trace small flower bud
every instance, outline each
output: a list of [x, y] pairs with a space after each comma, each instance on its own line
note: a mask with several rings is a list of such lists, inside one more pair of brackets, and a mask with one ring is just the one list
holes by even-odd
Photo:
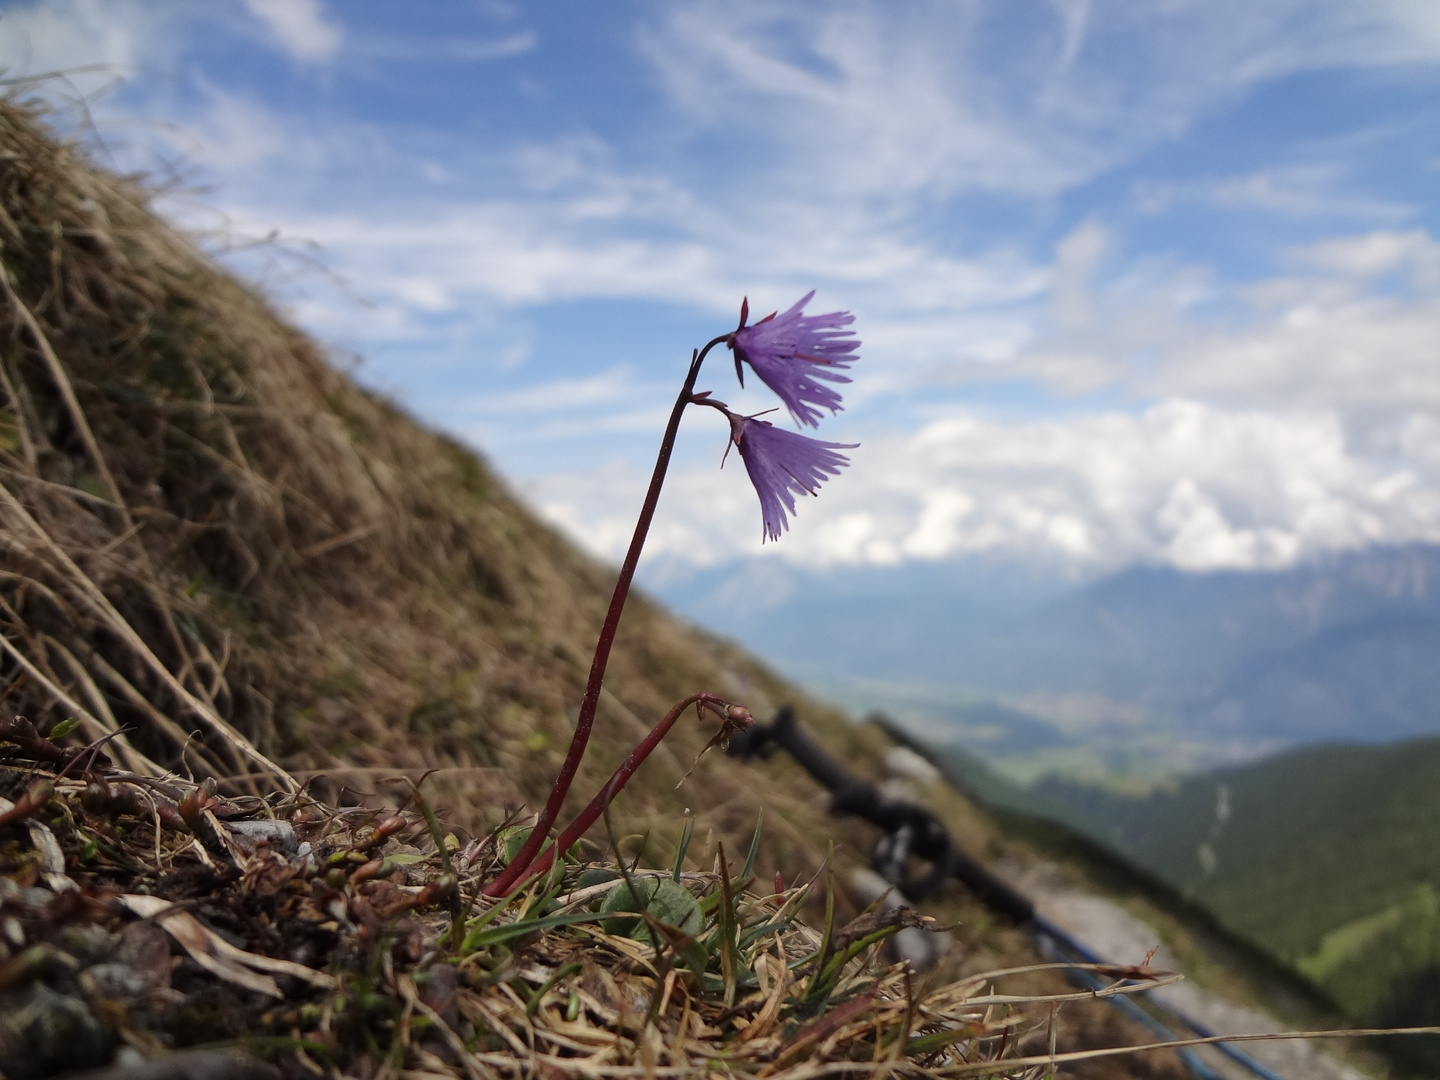
[[202, 796], [200, 789], [196, 787], [181, 798], [178, 805], [178, 813], [185, 823], [186, 827], [192, 832], [198, 829], [201, 818]]
[[175, 803], [161, 797], [155, 797], [154, 802], [154, 813], [164, 826], [180, 832], [191, 832], [191, 827]]
[[395, 870], [392, 863], [387, 870], [385, 861], [375, 859], [367, 862], [354, 871], [350, 876], [349, 880], [352, 886], [357, 886], [367, 880], [386, 877]]
[[110, 784], [104, 779], [91, 779], [81, 797], [82, 806], [91, 813], [98, 813], [109, 807], [114, 798], [115, 793]]
[[200, 822], [204, 812], [213, 808], [218, 804], [215, 795], [218, 785], [213, 777], [206, 777], [200, 785], [187, 793], [178, 803], [178, 812], [193, 833], [200, 828]]
[[375, 836], [381, 838], [388, 837], [405, 829], [409, 824], [408, 820], [400, 815], [394, 815], [383, 820], [375, 826]]
[[726, 719], [732, 724], [743, 729], [751, 726], [756, 722], [748, 710], [741, 705], [729, 704], [726, 709]]

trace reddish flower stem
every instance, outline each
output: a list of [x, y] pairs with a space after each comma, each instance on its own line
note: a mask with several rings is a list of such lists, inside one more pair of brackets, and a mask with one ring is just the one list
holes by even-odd
[[650, 484], [600, 632], [571, 744], [547, 801], [524, 845], [506, 868], [482, 890], [485, 896], [495, 897], [508, 895], [534, 859], [559, 814], [565, 798], [577, 772], [593, 727], [605, 671], [633, 576], [655, 511], [684, 410], [691, 402], [696, 379], [708, 352], [731, 337], [727, 334], [716, 338], [695, 354], [665, 431]]
[[697, 705], [697, 712], [708, 706], [717, 709], [724, 716], [730, 704], [718, 695], [710, 692], [700, 692], [689, 696], [676, 703], [649, 734], [641, 741], [612, 775], [609, 781], [567, 828], [561, 833], [555, 844], [547, 848], [519, 877], [516, 883], [544, 873], [550, 869], [557, 852], [565, 852], [593, 825], [616, 795], [689, 706]]

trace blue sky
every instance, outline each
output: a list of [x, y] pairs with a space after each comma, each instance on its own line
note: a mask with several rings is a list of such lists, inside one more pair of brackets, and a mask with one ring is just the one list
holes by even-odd
[[[0, 5], [0, 61], [12, 75], [100, 66], [44, 88], [51, 98], [88, 94], [104, 162], [175, 178], [160, 207], [269, 292], [364, 380], [480, 448], [539, 510], [607, 559], [623, 551], [663, 421], [691, 348], [732, 327], [742, 294], [760, 314], [818, 290], [813, 310], [851, 309], [864, 345], [844, 412], [822, 425], [821, 438], [862, 443], [849, 470], [804, 504], [782, 542], [762, 546], [759, 509], [737, 461], [718, 471], [725, 434], [710, 414], [690, 417], [651, 542], [650, 579], [660, 586], [721, 565], [940, 569], [976, 555], [1058, 566], [1083, 576], [1143, 561], [1196, 569], [1280, 567], [1327, 551], [1440, 536], [1440, 6], [1429, 0], [1210, 0], [753, 3], [326, 3], [321, 0], [44, 0]], [[722, 362], [701, 382], [751, 412], [772, 404], [753, 387], [739, 395]]]

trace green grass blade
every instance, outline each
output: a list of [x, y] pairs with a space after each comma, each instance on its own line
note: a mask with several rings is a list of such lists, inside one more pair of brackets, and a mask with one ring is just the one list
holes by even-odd
[[736, 980], [738, 965], [737, 928], [734, 894], [722, 843], [718, 845], [718, 854], [722, 900], [718, 913], [718, 927], [720, 956], [725, 992], [725, 1003], [727, 1008], [733, 1007], [736, 993]]
[[693, 837], [694, 829], [694, 820], [687, 809], [685, 817], [685, 823], [677, 849], [672, 870], [672, 878], [676, 883], [680, 882], [684, 860]]
[[764, 814], [763, 806], [757, 814], [757, 822], [744, 865], [740, 875], [740, 880], [747, 880], [751, 877], [760, 847]]
[[465, 938], [464, 951], [470, 951], [490, 945], [500, 943], [538, 931], [583, 923], [597, 923], [604, 917], [599, 913], [582, 912], [556, 915], [519, 921], [470, 932]]

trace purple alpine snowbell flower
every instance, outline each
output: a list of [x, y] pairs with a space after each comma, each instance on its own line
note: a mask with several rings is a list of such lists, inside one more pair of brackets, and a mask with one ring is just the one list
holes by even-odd
[[853, 339], [853, 331], [843, 329], [855, 320], [847, 311], [805, 317], [801, 309], [814, 297], [814, 289], [790, 309], [780, 314], [773, 314], [751, 326], [745, 325], [748, 314], [748, 300], [742, 302], [740, 327], [726, 340], [735, 357], [737, 375], [743, 387], [742, 361], [749, 363], [761, 380], [784, 402], [797, 422], [815, 427], [822, 416], [820, 408], [827, 408], [833, 413], [841, 410], [841, 394], [824, 382], [848, 383], [852, 380], [840, 373], [859, 357], [853, 355], [861, 343]]
[[733, 443], [738, 449], [761, 503], [764, 538], [775, 542], [788, 527], [787, 513], [795, 513], [795, 494], [816, 495], [818, 486], [850, 462], [835, 450], [856, 448], [859, 444], [840, 444], [820, 441], [772, 425], [765, 421], [729, 413]]

